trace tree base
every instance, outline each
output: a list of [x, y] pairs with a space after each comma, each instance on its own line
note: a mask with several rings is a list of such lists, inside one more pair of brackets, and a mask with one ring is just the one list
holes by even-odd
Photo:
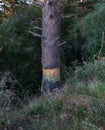
[[56, 89], [60, 89], [62, 85], [60, 79], [60, 68], [55, 68], [51, 69], [43, 69], [43, 74], [42, 87], [42, 92], [45, 93], [51, 92], [55, 89], [58, 88]]
[[42, 83], [42, 92], [46, 93], [51, 92], [55, 89], [58, 88], [56, 89], [60, 89], [62, 86], [61, 81], [59, 81], [53, 82], [46, 79], [46, 81], [45, 79]]

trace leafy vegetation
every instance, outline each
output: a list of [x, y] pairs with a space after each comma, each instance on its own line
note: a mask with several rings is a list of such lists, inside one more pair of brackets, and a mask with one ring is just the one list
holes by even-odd
[[[3, 129], [18, 129], [20, 128], [24, 130], [35, 130], [39, 129], [41, 130], [45, 129], [52, 130], [58, 129], [65, 130], [78, 130], [82, 128], [82, 129], [87, 130], [92, 130], [105, 129], [105, 121], [104, 117], [105, 109], [105, 81], [100, 81], [98, 73], [102, 71], [99, 69], [97, 74], [96, 72], [95, 76], [93, 80], [91, 74], [91, 78], [88, 72], [87, 74], [87, 69], [91, 66], [94, 72], [97, 68], [96, 64], [92, 63], [84, 66], [80, 68], [78, 68], [78, 71], [68, 78], [65, 84], [64, 90], [61, 91], [63, 92], [57, 93], [51, 93], [51, 95], [44, 96], [43, 94], [40, 98], [35, 98], [31, 99], [30, 97], [26, 99], [23, 101], [17, 97], [16, 96], [11, 90], [1, 91], [0, 96], [0, 109], [1, 113], [0, 128]], [[82, 79], [80, 80], [79, 76], [76, 75], [80, 75], [84, 78], [83, 74], [89, 76], [86, 82], [86, 79]], [[100, 65], [101, 67], [101, 62]], [[104, 78], [105, 80], [105, 75]]]
[[[38, 85], [40, 85], [41, 79], [41, 72], [40, 53], [40, 48], [41, 42], [40, 44], [40, 39], [34, 37], [27, 31], [32, 30], [37, 32], [38, 30], [33, 29], [34, 26], [40, 25], [41, 21], [37, 18], [40, 18], [41, 14], [39, 9], [38, 8], [30, 7], [26, 7], [28, 6], [24, 7], [14, 16], [4, 20], [2, 24], [0, 24], [0, 46], [3, 48], [1, 52], [0, 53], [1, 56], [0, 61], [1, 66], [0, 69], [2, 71], [8, 71], [12, 72], [24, 87], [22, 88], [30, 91], [37, 91], [34, 89], [38, 89]], [[24, 12], [22, 11], [23, 9], [24, 11]]]
[[105, 29], [104, 24], [104, 19], [105, 11], [104, 13], [105, 8], [103, 7], [105, 7], [105, 3], [101, 4], [97, 4], [95, 7], [95, 10], [88, 15], [82, 20], [81, 19], [80, 26], [80, 27], [83, 39], [85, 39], [85, 43], [82, 47], [83, 52], [86, 57], [87, 55], [92, 58], [95, 59], [93, 58], [98, 58], [98, 57], [100, 54], [100, 50], [102, 47], [101, 54], [102, 55], [104, 55], [104, 46], [101, 44], [104, 44], [104, 40], [103, 42]]

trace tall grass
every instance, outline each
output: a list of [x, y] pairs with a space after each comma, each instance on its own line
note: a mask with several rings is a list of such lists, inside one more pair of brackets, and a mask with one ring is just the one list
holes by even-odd
[[[42, 96], [38, 98], [34, 97], [35, 98], [25, 97], [28, 98], [24, 100], [20, 100], [11, 90], [3, 90], [3, 88], [0, 92], [0, 129], [3, 130], [57, 130], [104, 130], [105, 128], [105, 93], [104, 66], [105, 61], [101, 61], [99, 62], [98, 62], [86, 64], [82, 67], [76, 68], [76, 69], [73, 74], [72, 72], [72, 78], [70, 75], [68, 78], [61, 93], [52, 93], [48, 95], [42, 95]], [[68, 69], [68, 73], [69, 75], [69, 71]]]

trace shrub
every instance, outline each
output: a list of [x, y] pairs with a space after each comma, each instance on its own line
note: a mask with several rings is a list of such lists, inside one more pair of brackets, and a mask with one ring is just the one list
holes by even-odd
[[81, 31], [82, 38], [85, 39], [84, 43], [82, 47], [82, 51], [84, 56], [87, 57], [87, 56], [94, 59], [95, 57], [96, 59], [99, 55], [100, 50], [101, 48], [101, 55], [104, 55], [105, 47], [103, 46], [104, 44], [104, 37], [103, 32], [105, 32], [105, 18], [104, 20], [105, 14], [105, 3], [100, 3], [96, 4], [94, 11], [89, 14], [83, 19], [81, 21], [78, 25], [79, 25], [79, 28]]
[[[83, 83], [83, 84], [87, 85], [93, 82], [98, 81], [104, 83], [105, 81], [105, 61], [103, 60], [98, 60], [100, 61], [96, 61], [89, 63], [84, 62], [84, 65], [82, 66], [76, 67], [75, 70], [71, 72], [71, 69], [69, 72], [69, 68], [68, 71], [68, 78], [69, 77], [67, 81], [67, 82], [71, 83], [75, 83], [75, 84], [79, 82], [79, 83]], [[72, 74], [70, 74], [69, 74], [70, 72]]]
[[12, 16], [4, 20], [0, 25], [0, 46], [4, 48], [2, 50], [0, 53], [0, 71], [8, 71], [12, 72], [24, 87], [23, 89], [24, 89], [31, 92], [36, 92], [39, 86], [40, 86], [41, 75], [41, 71], [40, 52], [40, 39], [32, 36], [32, 35], [28, 33], [28, 30], [32, 30], [37, 32], [40, 33], [38, 30], [33, 29], [34, 26], [40, 26], [41, 24], [40, 20], [38, 19], [41, 15], [41, 12], [39, 8], [35, 8], [32, 6], [25, 6], [14, 16]]

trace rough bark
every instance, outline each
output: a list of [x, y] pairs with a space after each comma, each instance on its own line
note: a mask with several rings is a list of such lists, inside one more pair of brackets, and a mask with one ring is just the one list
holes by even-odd
[[60, 51], [58, 45], [60, 44], [61, 40], [60, 34], [61, 30], [61, 1], [63, 0], [46, 0], [43, 2], [42, 9], [43, 18], [42, 25], [42, 63], [43, 73], [42, 86], [42, 90], [45, 92], [51, 91], [56, 88], [60, 88], [61, 87], [60, 74]]

